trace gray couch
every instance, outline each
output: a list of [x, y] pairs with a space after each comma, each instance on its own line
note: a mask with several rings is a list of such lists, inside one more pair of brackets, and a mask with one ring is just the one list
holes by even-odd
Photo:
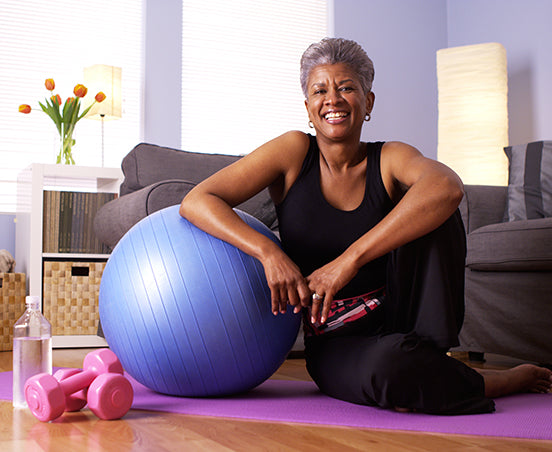
[[[468, 252], [466, 266], [466, 308], [465, 323], [460, 335], [461, 346], [457, 349], [480, 353], [490, 352], [545, 363], [552, 363], [552, 238], [552, 218], [503, 223], [507, 187], [465, 186], [466, 194], [460, 207], [467, 233]], [[235, 156], [190, 153], [148, 144], [139, 144], [123, 159], [122, 168], [125, 178], [120, 190], [120, 197], [101, 208], [95, 219], [94, 226], [98, 239], [113, 248], [127, 230], [144, 217], [167, 206], [178, 204], [194, 185], [221, 168], [237, 160]], [[274, 207], [266, 190], [239, 207], [259, 219], [273, 230], [277, 232], [277, 222]]]
[[[238, 156], [193, 153], [145, 143], [140, 143], [124, 157], [121, 165], [124, 177], [118, 198], [105, 204], [97, 213], [94, 219], [94, 230], [98, 239], [112, 249], [129, 229], [145, 217], [163, 208], [179, 204], [187, 193], [198, 183], [220, 169], [238, 160]], [[237, 207], [259, 219], [277, 234], [278, 226], [275, 209], [267, 189]], [[299, 350], [301, 346], [299, 337], [293, 351]], [[97, 335], [104, 337], [100, 322]]]
[[[102, 207], [98, 212], [94, 221], [94, 231], [99, 240], [112, 248], [133, 225], [148, 215], [163, 208], [178, 204], [193, 186], [217, 171], [239, 159], [238, 156], [193, 153], [145, 143], [141, 143], [129, 152], [122, 162], [124, 180], [120, 188], [120, 196]], [[236, 208], [254, 216], [274, 231], [278, 230], [275, 210], [267, 189]]]
[[457, 349], [481, 354], [486, 352], [500, 354], [540, 363], [552, 364], [552, 218], [544, 218], [506, 222], [503, 221], [508, 187], [467, 185], [460, 208], [467, 233], [467, 255], [465, 275], [465, 295], [466, 311], [464, 325], [460, 335], [461, 346]]

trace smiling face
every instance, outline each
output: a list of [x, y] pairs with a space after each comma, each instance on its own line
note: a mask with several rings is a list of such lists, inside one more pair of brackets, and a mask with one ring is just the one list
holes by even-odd
[[308, 98], [305, 102], [310, 120], [313, 124], [319, 138], [324, 137], [331, 141], [337, 141], [347, 138], [359, 139], [366, 114], [371, 112], [374, 100], [374, 93], [364, 93], [358, 77], [345, 63], [316, 66], [309, 75], [308, 82]]

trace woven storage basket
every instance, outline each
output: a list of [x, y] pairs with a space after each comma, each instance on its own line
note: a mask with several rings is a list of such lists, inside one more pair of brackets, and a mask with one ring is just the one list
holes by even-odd
[[0, 344], [0, 351], [8, 351], [12, 350], [13, 344], [13, 328], [15, 323], [21, 316], [25, 310], [26, 284], [25, 273], [0, 273], [0, 301], [1, 299], [0, 316], [1, 333]]
[[50, 322], [52, 326], [52, 335], [96, 335], [99, 321], [98, 301], [101, 276], [105, 267], [106, 262], [72, 262], [44, 261], [43, 296], [44, 315]]

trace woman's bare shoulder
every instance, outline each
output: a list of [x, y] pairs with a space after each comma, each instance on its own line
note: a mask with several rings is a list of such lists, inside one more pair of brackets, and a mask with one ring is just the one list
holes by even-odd
[[300, 131], [289, 131], [267, 142], [259, 147], [249, 154], [245, 156], [244, 160], [249, 160], [256, 162], [255, 166], [259, 164], [267, 169], [271, 168], [281, 174], [286, 174], [294, 169], [297, 165], [301, 166], [309, 147], [310, 140], [308, 135]]
[[251, 155], [252, 158], [257, 158], [264, 163], [265, 168], [271, 168], [278, 176], [273, 179], [270, 185], [270, 191], [274, 201], [277, 203], [283, 199], [299, 175], [303, 162], [307, 154], [310, 144], [310, 139], [308, 135], [300, 131], [289, 131], [273, 139], [254, 151]]
[[279, 155], [285, 155], [291, 157], [291, 158], [296, 157], [303, 152], [305, 153], [308, 149], [310, 142], [309, 136], [303, 132], [294, 130], [285, 133], [275, 138], [259, 148], [259, 150], [264, 148], [269, 149]]
[[382, 153], [396, 155], [402, 154], [406, 156], [422, 156], [421, 152], [413, 146], [409, 144], [399, 141], [388, 141], [384, 143], [382, 149]]

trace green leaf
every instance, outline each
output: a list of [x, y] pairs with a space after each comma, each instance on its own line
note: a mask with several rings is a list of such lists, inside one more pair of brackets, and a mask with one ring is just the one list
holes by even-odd
[[57, 125], [58, 122], [61, 123], [62, 119], [60, 112], [60, 107], [57, 103], [50, 99], [51, 104], [51, 108], [53, 112], [53, 116], [57, 119], [54, 119], [54, 121]]
[[50, 104], [47, 99], [46, 101], [46, 105], [45, 105], [40, 102], [39, 103], [40, 106], [43, 111], [52, 119], [55, 124], [57, 128], [59, 133], [61, 134], [61, 119], [58, 108], [56, 108], [56, 105]]
[[77, 121], [83, 118], [90, 110], [94, 105], [96, 102], [95, 100], [91, 105], [84, 110], [82, 114], [78, 117]]
[[63, 110], [63, 116], [64, 120], [72, 115], [72, 110], [74, 102], [67, 100], [66, 99]]
[[72, 128], [73, 130], [76, 124], [79, 120], [79, 113], [81, 106], [81, 99], [79, 98], [77, 98], [77, 106], [74, 111], [72, 116], [71, 125], [72, 123]]
[[63, 113], [63, 122], [64, 128], [66, 131], [68, 127], [71, 122], [71, 119], [73, 116], [74, 109], [76, 108], [76, 100], [72, 100], [74, 101], [66, 101], [64, 106]]

